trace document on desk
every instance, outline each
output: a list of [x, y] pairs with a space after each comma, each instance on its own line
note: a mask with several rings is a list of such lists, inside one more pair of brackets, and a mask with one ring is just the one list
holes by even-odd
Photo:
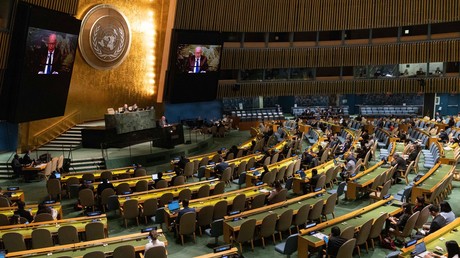
[[258, 190], [262, 193], [266, 193], [271, 192], [267, 189], [266, 189], [262, 188], [264, 189], [260, 189]]
[[320, 232], [316, 232], [318, 233], [313, 234], [313, 236], [319, 239], [323, 240], [325, 236], [327, 237], [328, 236], [324, 234]]

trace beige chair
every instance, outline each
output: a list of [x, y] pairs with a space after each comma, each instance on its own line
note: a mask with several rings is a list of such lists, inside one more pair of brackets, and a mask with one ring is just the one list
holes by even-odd
[[199, 167], [206, 166], [207, 166], [209, 162], [209, 158], [207, 157], [205, 157], [200, 160]]
[[315, 186], [311, 185], [310, 186], [310, 192], [313, 192], [315, 189], [320, 188], [325, 188], [326, 180], [326, 175], [324, 174], [322, 174], [319, 178]]
[[100, 176], [101, 180], [106, 179], [110, 181], [111, 180], [113, 180], [113, 175], [111, 171], [103, 171]]
[[319, 220], [321, 224], [322, 220], [322, 214], [321, 214], [323, 210], [324, 202], [323, 200], [318, 200], [313, 206], [310, 211], [308, 217], [308, 219], [312, 221], [316, 221]]
[[58, 239], [59, 245], [74, 244], [79, 242], [78, 232], [75, 226], [69, 225], [65, 226], [63, 226], [58, 229]]
[[47, 182], [47, 189], [50, 200], [54, 198], [54, 197], [59, 198], [60, 201], [61, 199], [62, 192], [61, 189], [61, 183], [59, 179], [49, 179]]
[[95, 181], [95, 177], [94, 174], [90, 173], [84, 173], [82, 176], [82, 181], [89, 181], [93, 182]]
[[179, 223], [178, 231], [178, 235], [180, 235], [182, 246], [184, 243], [184, 235], [188, 235], [193, 234], [194, 241], [196, 244], [196, 237], [195, 233], [196, 223], [196, 213], [194, 212], [187, 212], [181, 216]]
[[88, 241], [96, 240], [100, 239], [104, 239], [106, 236], [104, 226], [104, 224], [100, 222], [92, 222], [85, 225], [85, 236], [86, 236], [85, 240]]
[[249, 169], [254, 167], [255, 165], [255, 159], [256, 158], [252, 157], [248, 160], [246, 168]]
[[202, 235], [202, 227], [210, 226], [213, 221], [214, 206], [209, 205], [201, 208], [197, 215], [197, 223], [199, 228], [200, 234], [201, 237]]
[[114, 189], [112, 188], [107, 188], [103, 190], [100, 197], [100, 202], [103, 209], [103, 212], [106, 212], [107, 207], [108, 203], [109, 197], [114, 195], [116, 194]]
[[157, 206], [161, 207], [165, 207], [165, 205], [166, 205], [173, 200], [174, 196], [173, 194], [169, 192], [170, 193], [165, 193], [161, 196], [159, 200], [159, 205]]
[[157, 181], [155, 185], [155, 189], [163, 189], [168, 187], [168, 182], [165, 180], [161, 180]]
[[80, 204], [84, 207], [92, 207], [93, 212], [95, 203], [94, 194], [93, 190], [89, 189], [83, 189], [79, 191], [79, 196]]
[[135, 248], [131, 245], [126, 245], [117, 247], [117, 248], [113, 251], [112, 258], [136, 258]]
[[237, 153], [236, 158], [239, 158], [243, 156], [244, 149], [243, 151], [243, 149], [239, 149]]
[[330, 187], [330, 189], [333, 189], [334, 184], [333, 177], [334, 171], [334, 167], [330, 167], [326, 172], [325, 174], [326, 176], [325, 181], [325, 185]]
[[87, 253], [83, 255], [83, 258], [105, 258], [105, 253], [101, 251], [92, 251], [94, 252]]
[[125, 227], [127, 228], [127, 220], [130, 219], [136, 219], [137, 226], [139, 226], [139, 216], [140, 214], [139, 209], [139, 205], [137, 200], [135, 199], [129, 199], [124, 202], [123, 207], [120, 207], [121, 213], [124, 220]]
[[236, 172], [236, 177], [238, 177], [239, 178], [242, 172], [243, 173], [245, 170], [246, 172], [247, 163], [246, 161], [242, 161], [238, 166]]
[[61, 155], [58, 157], [58, 161], [56, 170], [59, 172], [63, 172], [64, 158], [64, 157], [65, 156]]
[[5, 226], [10, 225], [10, 222], [8, 216], [4, 214], [0, 214], [0, 226]]
[[0, 207], [10, 207], [10, 201], [5, 197], [0, 197]]
[[226, 186], [231, 186], [232, 168], [230, 167], [228, 167], [223, 171], [221, 181], [224, 182], [225, 182]]
[[354, 236], [355, 231], [355, 227], [353, 226], [349, 226], [347, 227], [343, 230], [342, 231], [340, 236], [343, 238], [348, 240], [353, 238]]
[[23, 235], [19, 233], [15, 232], [8, 232], [10, 233], [5, 233], [2, 237], [4, 248], [5, 249], [10, 253], [15, 252], [27, 250]]
[[148, 191], [148, 181], [144, 180], [139, 180], [141, 181], [136, 182], [135, 188], [135, 192], [139, 192]]
[[427, 221], [430, 215], [429, 209], [430, 205], [427, 205], [421, 210], [419, 215], [414, 226], [414, 229], [418, 231], [419, 229], [423, 228], [423, 226]]
[[208, 197], [210, 194], [210, 185], [208, 184], [201, 186], [198, 191], [197, 196], [197, 198], [201, 198]]
[[34, 222], [38, 222], [53, 221], [54, 219], [52, 215], [48, 213], [39, 213], [41, 214], [37, 214], [34, 218]]
[[145, 254], [144, 258], [167, 258], [167, 254], [166, 249], [164, 246], [155, 246], [155, 247], [148, 249], [145, 253]]
[[54, 171], [57, 171], [58, 161], [59, 161], [59, 157], [53, 157], [51, 161], [52, 162], [51, 169], [52, 173]]
[[140, 177], [145, 176], [147, 175], [147, 171], [143, 168], [138, 168], [136, 169], [135, 169], [134, 173], [134, 177]]
[[234, 159], [234, 153], [228, 153], [226, 157], [226, 160], [230, 160]]
[[377, 200], [382, 200], [384, 196], [388, 194], [389, 189], [391, 186], [391, 182], [389, 179], [384, 185], [381, 191], [379, 192], [371, 192], [369, 195], [371, 203], [372, 202], [379, 201]]
[[370, 219], [361, 226], [358, 232], [356, 239], [356, 247], [358, 251], [359, 256], [361, 257], [361, 253], [360, 246], [364, 244], [365, 244], [366, 250], [368, 253], [368, 245], [367, 241], [369, 237], [370, 232], [372, 227], [373, 221], [373, 219]]
[[267, 166], [270, 165], [271, 158], [270, 157], [266, 157], [264, 161], [263, 160], [263, 165]]
[[158, 202], [157, 198], [151, 198], [146, 200], [145, 200], [142, 207], [142, 212], [141, 216], [144, 217], [146, 225], [148, 222], [148, 218], [150, 218], [156, 215], [158, 207]]
[[265, 194], [258, 194], [252, 199], [251, 204], [251, 209], [256, 209], [264, 206], [265, 204], [266, 197]]
[[410, 237], [411, 237], [414, 227], [420, 213], [419, 210], [411, 215], [406, 223], [406, 224], [403, 230], [397, 228], [395, 231], [389, 231], [393, 234], [398, 238], [404, 240], [401, 242], [405, 242], [405, 238]]
[[187, 178], [191, 178], [193, 177], [194, 169], [195, 165], [194, 162], [187, 162], [185, 165], [184, 171], [183, 175], [184, 175], [186, 181], [189, 179]]
[[37, 174], [41, 180], [41, 178], [46, 178], [44, 179], [48, 180], [52, 172], [52, 162], [50, 162], [52, 161], [48, 162], [45, 168], [42, 172], [38, 172], [38, 174]]
[[333, 193], [333, 194], [329, 196], [323, 208], [322, 215], [325, 218], [326, 222], [328, 218], [327, 217], [328, 214], [332, 214], [332, 217], [335, 218], [334, 210], [337, 202], [337, 193]]
[[213, 216], [213, 220], [221, 219], [225, 216], [227, 215], [228, 204], [226, 200], [222, 200], [218, 202], [214, 205]]
[[185, 177], [181, 175], [182, 176], [177, 176], [174, 180], [173, 185], [176, 186], [184, 185], [185, 183]]
[[240, 227], [240, 230], [237, 236], [234, 240], [234, 241], [238, 243], [240, 248], [240, 253], [244, 252], [243, 251], [242, 247], [242, 243], [246, 242], [250, 242], [251, 244], [252, 252], [254, 249], [254, 243], [253, 245], [254, 236], [256, 221], [255, 219], [249, 219], [242, 223]]
[[225, 186], [226, 186], [225, 182], [222, 181], [218, 182], [215, 186], [213, 191], [213, 195], [216, 195], [223, 194], [225, 190]]
[[290, 163], [292, 164], [289, 164], [286, 170], [285, 178], [288, 178], [292, 176], [294, 171], [294, 163]]
[[272, 204], [286, 201], [288, 191], [285, 188], [281, 190], [271, 201]]
[[279, 217], [276, 227], [276, 229], [278, 232], [280, 238], [280, 242], [283, 239], [282, 234], [282, 232], [289, 231], [289, 235], [291, 235], [291, 227], [293, 216], [293, 210], [291, 209], [287, 209], [289, 210], [284, 211]]
[[409, 183], [408, 179], [408, 175], [411, 171], [412, 170], [414, 165], [414, 161], [412, 161], [407, 167], [403, 174], [400, 176], [403, 177], [406, 183], [407, 186]]
[[126, 193], [127, 192], [131, 192], [131, 189], [129, 184], [127, 183], [122, 183], [118, 185], [117, 184], [116, 189], [117, 195], [122, 195]]
[[278, 162], [279, 154], [280, 153], [275, 153], [272, 157], [270, 163], [270, 164], [274, 164], [274, 163]]
[[218, 163], [220, 158], [220, 154], [216, 154], [212, 157], [211, 162]]
[[265, 237], [267, 237], [272, 236], [274, 244], [275, 242], [276, 244], [275, 234], [276, 224], [278, 217], [276, 213], [271, 213], [264, 218], [260, 227], [259, 235], [260, 239], [261, 237], [263, 248], [265, 248]]
[[282, 182], [284, 182], [284, 180], [287, 168], [288, 167], [284, 166], [282, 167], [281, 167], [276, 175], [275, 181]]
[[382, 243], [382, 235], [381, 235], [384, 224], [388, 215], [389, 214], [383, 213], [385, 214], [381, 214], [378, 218], [374, 220], [371, 230], [369, 234], [368, 240], [370, 240], [372, 245], [372, 249], [375, 249], [375, 246], [374, 239], [378, 237], [381, 243]]
[[53, 246], [54, 245], [53, 241], [52, 236], [49, 230], [37, 228], [33, 230], [31, 235], [32, 239], [32, 249], [44, 248]]
[[353, 251], [356, 244], [356, 239], [354, 238], [347, 240], [339, 249], [336, 257], [345, 258], [352, 258], [353, 256]]
[[[80, 186], [80, 181], [78, 178], [74, 177], [69, 177], [66, 181], [66, 188], [67, 194], [69, 199], [72, 198], [78, 197], [78, 190]], [[72, 189], [75, 189], [73, 192]]]
[[293, 224], [296, 228], [298, 233], [299, 231], [300, 233], [299, 226], [306, 224], [309, 214], [311, 207], [309, 204], [306, 204], [299, 208], [299, 209], [297, 212], [293, 221]]
[[190, 189], [188, 188], [186, 188], [184, 189], [179, 192], [179, 196], [178, 197], [179, 201], [183, 201], [185, 199], [190, 200], [192, 196], [192, 193]]
[[262, 181], [264, 184], [271, 185], [271, 179], [274, 172], [275, 171], [267, 171], [269, 172], [264, 172], [263, 176]]
[[131, 174], [129, 173], [124, 173], [122, 174], [118, 174], [117, 177], [118, 180], [124, 179], [128, 179], [131, 178]]
[[238, 194], [233, 200], [233, 202], [231, 211], [238, 211], [243, 212], [245, 209], [246, 199], [246, 195], [244, 194]]

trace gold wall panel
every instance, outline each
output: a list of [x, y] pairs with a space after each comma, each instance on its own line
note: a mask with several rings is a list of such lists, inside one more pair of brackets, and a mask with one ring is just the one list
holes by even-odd
[[407, 0], [403, 1], [399, 0], [231, 0], [178, 0], [175, 28], [180, 29], [206, 30], [232, 32], [279, 32], [318, 31], [390, 27], [445, 22], [458, 20], [460, 16], [460, 0]]
[[[109, 4], [114, 6], [126, 16], [131, 26], [132, 40], [130, 50], [124, 62], [114, 69], [102, 71], [94, 69], [86, 63], [78, 50], [74, 65], [65, 114], [70, 114], [77, 110], [80, 111], [80, 121], [101, 120], [108, 107], [118, 107], [126, 103], [131, 104], [136, 103], [140, 107], [155, 105], [154, 101], [158, 85], [158, 76], [162, 55], [164, 36], [164, 29], [167, 19], [169, 0], [161, 0], [157, 1], [145, 0], [130, 1], [122, 0], [105, 0], [98, 2], [91, 0], [79, 0], [75, 17], [82, 19], [86, 11], [96, 4]], [[37, 132], [59, 120], [59, 117], [20, 124], [20, 148], [24, 149], [33, 144], [32, 136]], [[59, 3], [68, 1], [56, 0], [50, 1], [28, 0], [34, 2], [55, 2], [55, 6], [60, 6]], [[163, 108], [157, 106], [157, 112]]]

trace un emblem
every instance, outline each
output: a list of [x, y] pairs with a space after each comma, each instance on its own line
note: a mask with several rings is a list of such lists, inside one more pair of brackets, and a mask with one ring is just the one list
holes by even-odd
[[114, 8], [113, 6], [102, 4], [91, 8], [86, 14], [82, 22], [82, 26], [79, 39], [80, 50], [84, 58], [88, 64], [97, 69], [111, 69], [121, 64], [129, 51], [131, 37], [129, 24], [124, 15]]

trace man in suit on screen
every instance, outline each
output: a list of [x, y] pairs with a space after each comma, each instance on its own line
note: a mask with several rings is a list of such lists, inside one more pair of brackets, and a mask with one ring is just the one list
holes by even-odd
[[57, 45], [57, 35], [53, 33], [49, 35], [47, 43], [46, 42], [47, 47], [43, 47], [39, 49], [36, 55], [37, 60], [36, 63], [37, 74], [59, 74], [61, 69], [62, 61], [62, 56], [59, 49], [56, 45]]
[[194, 55], [193, 55], [189, 57], [187, 65], [188, 69], [187, 69], [189, 73], [205, 73], [208, 69], [209, 67], [206, 56], [202, 55], [202, 47], [199, 46], [195, 48], [195, 50]]

